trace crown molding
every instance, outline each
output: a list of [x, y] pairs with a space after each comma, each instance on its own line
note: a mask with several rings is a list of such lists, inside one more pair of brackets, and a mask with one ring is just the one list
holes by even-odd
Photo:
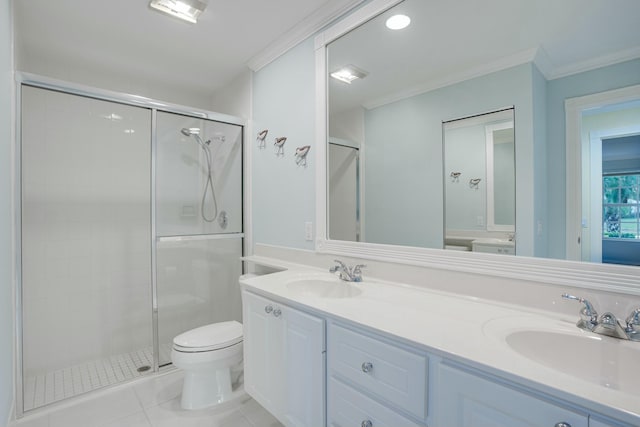
[[366, 0], [330, 0], [310, 15], [305, 18], [255, 56], [254, 56], [247, 62], [247, 66], [254, 72], [258, 71], [300, 43], [319, 31], [330, 23], [353, 9]]
[[489, 63], [469, 68], [458, 73], [451, 74], [441, 79], [432, 80], [425, 84], [412, 87], [390, 95], [363, 103], [364, 108], [371, 109], [444, 87], [527, 63], [534, 63], [547, 81], [553, 80], [572, 75], [631, 60], [640, 58], [640, 46], [610, 54], [562, 67], [556, 67], [550, 59], [544, 48], [540, 47], [525, 50]]
[[390, 95], [363, 103], [363, 107], [367, 109], [372, 109], [397, 101], [458, 83], [523, 64], [533, 62], [538, 54], [538, 49], [534, 48], [519, 52], [510, 56], [504, 57], [492, 62], [468, 68], [458, 73], [450, 74], [440, 79], [435, 79], [430, 81], [425, 84], [418, 85]]
[[576, 63], [561, 67], [556, 67], [552, 69], [546, 74], [547, 80], [553, 80], [579, 73], [593, 70], [599, 68], [640, 58], [640, 45], [632, 48], [597, 57], [586, 61]]

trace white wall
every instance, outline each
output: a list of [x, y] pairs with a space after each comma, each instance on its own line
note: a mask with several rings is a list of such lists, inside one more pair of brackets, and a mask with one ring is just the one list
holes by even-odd
[[4, 425], [12, 412], [14, 375], [13, 371], [14, 325], [12, 264], [13, 264], [11, 223], [12, 209], [12, 130], [13, 126], [12, 113], [13, 70], [11, 0], [0, 0], [0, 425]]
[[328, 137], [344, 139], [357, 143], [358, 146], [362, 146], [365, 142], [364, 129], [364, 118], [365, 110], [361, 107], [357, 107], [350, 110], [342, 111], [338, 114], [330, 115], [328, 124], [329, 132]]
[[138, 75], [126, 74], [105, 64], [97, 64], [84, 59], [80, 56], [72, 58], [51, 57], [48, 52], [28, 56], [23, 52], [16, 50], [16, 70], [83, 85], [124, 93], [134, 94], [166, 102], [210, 110], [211, 98], [209, 93], [198, 92], [182, 87], [177, 87], [171, 82], [160, 82], [151, 80], [142, 73]]
[[214, 93], [210, 109], [214, 111], [246, 119], [250, 118], [251, 110], [251, 94], [252, 72], [248, 69], [246, 69], [227, 85]]

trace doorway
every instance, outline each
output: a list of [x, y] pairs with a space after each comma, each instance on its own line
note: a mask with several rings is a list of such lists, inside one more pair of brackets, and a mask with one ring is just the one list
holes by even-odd
[[567, 259], [616, 264], [640, 265], [640, 240], [638, 236], [637, 177], [640, 171], [640, 85], [615, 90], [567, 100], [565, 104], [567, 131], [567, 185], [566, 190], [567, 210], [566, 237]]

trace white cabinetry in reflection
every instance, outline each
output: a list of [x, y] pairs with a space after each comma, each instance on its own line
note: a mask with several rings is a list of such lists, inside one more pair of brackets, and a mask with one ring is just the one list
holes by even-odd
[[245, 381], [245, 389], [252, 397], [286, 426], [306, 427], [321, 427], [325, 425], [324, 392], [325, 365], [324, 360], [324, 320], [247, 291], [243, 291], [244, 351]]
[[537, 427], [541, 426], [558, 427], [588, 427], [588, 414], [578, 413], [540, 397], [532, 395], [496, 381], [490, 380], [446, 364], [441, 364], [439, 368], [438, 385], [435, 389], [434, 406], [433, 410], [436, 415], [436, 426], [479, 427]]

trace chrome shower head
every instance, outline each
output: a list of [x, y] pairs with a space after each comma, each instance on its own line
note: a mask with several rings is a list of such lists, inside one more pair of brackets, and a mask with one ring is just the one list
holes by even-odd
[[198, 128], [182, 128], [181, 131], [182, 134], [186, 136], [197, 135], [199, 135], [200, 131], [200, 129]]

